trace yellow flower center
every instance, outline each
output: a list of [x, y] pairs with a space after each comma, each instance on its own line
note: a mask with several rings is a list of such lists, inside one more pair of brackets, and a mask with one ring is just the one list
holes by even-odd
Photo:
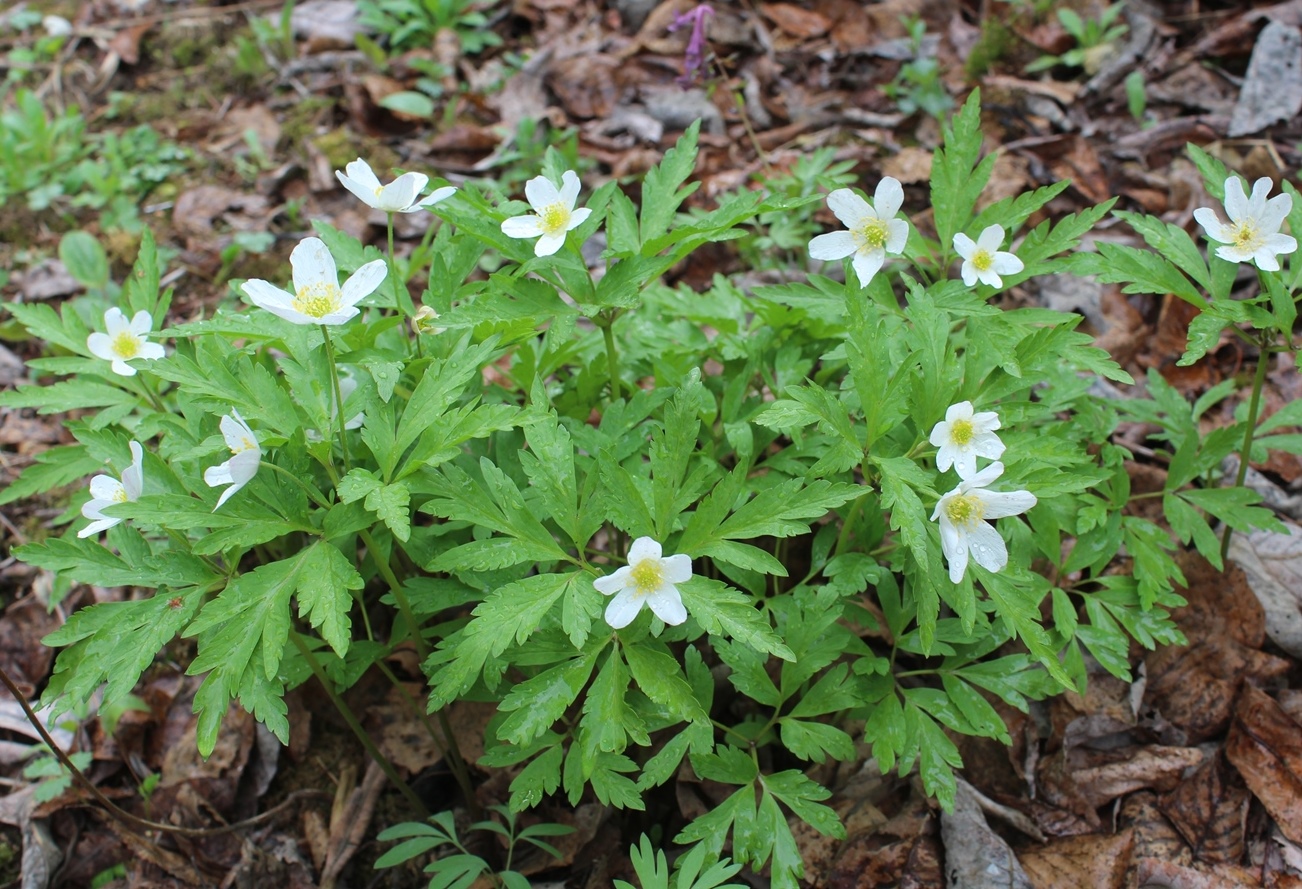
[[638, 595], [647, 595], [661, 586], [663, 581], [663, 573], [659, 559], [644, 559], [632, 568], [631, 575]]
[[122, 331], [113, 338], [111, 346], [114, 353], [120, 358], [124, 360], [136, 357], [140, 351], [140, 339], [130, 331]]
[[1245, 220], [1232, 225], [1232, 244], [1238, 250], [1251, 253], [1259, 249], [1263, 242], [1260, 231], [1253, 220]]
[[953, 422], [950, 427], [950, 437], [952, 442], [960, 446], [964, 446], [970, 443], [974, 437], [975, 431], [971, 420], [959, 419]]
[[312, 284], [299, 288], [292, 302], [292, 307], [303, 314], [320, 319], [340, 308], [341, 300], [341, 293], [338, 286], [329, 282], [317, 282]]
[[570, 220], [571, 212], [563, 203], [557, 202], [544, 207], [539, 213], [540, 222], [545, 234], [554, 235], [564, 232]]
[[864, 222], [860, 228], [852, 232], [855, 238], [861, 245], [873, 250], [884, 250], [888, 237], [888, 231], [885, 221], [877, 218], [870, 218]]
[[129, 498], [124, 487], [120, 487], [112, 494], [112, 501], [119, 503], [127, 503]]
[[982, 521], [984, 514], [984, 508], [980, 499], [972, 495], [957, 495], [948, 500], [944, 508], [945, 514], [955, 526], [970, 528]]
[[990, 252], [984, 249], [978, 249], [969, 260], [974, 268], [982, 272], [988, 271], [992, 267], [993, 261], [993, 257]]
[[242, 436], [239, 444], [231, 448], [232, 455], [236, 455], [245, 451], [257, 448], [258, 444], [247, 436]]

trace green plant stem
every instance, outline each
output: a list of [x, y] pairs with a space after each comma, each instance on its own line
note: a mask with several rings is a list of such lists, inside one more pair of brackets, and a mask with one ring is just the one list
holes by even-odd
[[864, 502], [871, 491], [864, 491], [854, 502], [846, 519], [843, 524], [832, 552], [833, 558], [841, 554], [845, 549], [849, 541], [851, 529], [862, 511]]
[[[1243, 441], [1239, 455], [1239, 465], [1236, 475], [1235, 486], [1241, 488], [1244, 484], [1249, 464], [1250, 452], [1254, 437], [1261, 399], [1261, 395], [1273, 350], [1268, 346], [1263, 346], [1254, 377], [1246, 421]], [[1227, 558], [1233, 528], [1227, 523], [1223, 533], [1220, 552], [1222, 563]]]
[[324, 338], [325, 349], [333, 388], [337, 429], [340, 441], [345, 469], [345, 473], [351, 470], [350, 454], [347, 442], [346, 423], [338, 371], [328, 325], [320, 325]]
[[314, 486], [310, 485], [297, 475], [271, 462], [264, 460], [260, 465], [268, 468], [291, 480], [303, 490], [309, 498], [318, 506], [328, 510], [332, 505]]
[[346, 703], [338, 693], [318, 661], [297, 632], [291, 629], [290, 639], [304, 659], [337, 710], [368, 753], [393, 784], [416, 809], [423, 818], [428, 818], [430, 813], [425, 805], [400, 776], [395, 767], [380, 751]]
[[610, 381], [611, 398], [612, 402], [621, 397], [617, 351], [613, 331], [614, 316], [608, 316], [603, 319], [602, 327], [605, 344]]
[[144, 396], [156, 410], [161, 413], [170, 413], [161, 400], [160, 396], [138, 375], [126, 379], [130, 381], [128, 388], [138, 390], [136, 393]]
[[394, 243], [394, 214], [390, 211], [387, 215], [387, 241], [389, 274], [393, 281], [397, 309], [409, 318], [414, 315], [414, 305], [407, 290], [405, 280], [400, 280], [397, 271]]
[[[429, 649], [419, 629], [419, 625], [406, 595], [388, 560], [383, 558], [381, 552], [368, 530], [361, 530], [359, 535], [370, 553], [382, 577], [388, 586], [408, 627], [409, 633], [422, 665], [429, 656]], [[447, 744], [449, 764], [470, 806], [477, 807], [467, 766], [444, 710], [439, 709], [437, 716]]]

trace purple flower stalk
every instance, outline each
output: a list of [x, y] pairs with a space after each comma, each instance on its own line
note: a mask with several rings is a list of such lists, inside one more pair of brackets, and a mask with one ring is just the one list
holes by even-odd
[[668, 28], [669, 33], [691, 25], [692, 30], [684, 58], [684, 73], [675, 81], [685, 90], [690, 89], [698, 74], [703, 75], [706, 69], [706, 56], [708, 49], [706, 34], [707, 19], [713, 16], [714, 12], [708, 3], [700, 3], [690, 10], [676, 15], [674, 21]]

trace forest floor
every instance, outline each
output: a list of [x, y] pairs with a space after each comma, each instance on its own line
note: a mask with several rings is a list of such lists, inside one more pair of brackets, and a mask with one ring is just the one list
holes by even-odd
[[[889, 174], [923, 199], [943, 117], [980, 86], [987, 151], [999, 153], [988, 201], [1069, 178], [1047, 215], [1057, 217], [1109, 199], [1194, 231], [1193, 210], [1211, 203], [1184, 146], [1192, 141], [1248, 178], [1294, 181], [1302, 161], [1302, 0], [1253, 7], [1242, 0], [1128, 0], [1109, 36], [1098, 0], [914, 0], [715, 3], [705, 19], [709, 67], [685, 77], [691, 27], [669, 28], [696, 5], [682, 0], [534, 0], [466, 5], [401, 52], [358, 27], [358, 2], [50, 0], [0, 11], [0, 167], [0, 291], [6, 301], [65, 301], [84, 290], [58, 256], [61, 236], [76, 228], [97, 236], [119, 280], [147, 225], [167, 253], [175, 321], [193, 320], [230, 297], [229, 279], [279, 276], [289, 250], [317, 219], [371, 242], [384, 239], [383, 215], [369, 214], [338, 185], [333, 172], [360, 155], [378, 170], [418, 170], [459, 182], [493, 180], [504, 196], [517, 196], [550, 144], [562, 149], [591, 189], [612, 177], [632, 186], [694, 119], [703, 119], [697, 205], [736, 187], [763, 187], [815, 155], [850, 164], [864, 186]], [[802, 847], [809, 887], [1014, 886], [1013, 857], [1033, 887], [1302, 887], [1302, 677], [1294, 624], [1302, 597], [1302, 548], [1278, 537], [1240, 539], [1227, 574], [1185, 555], [1188, 606], [1175, 615], [1189, 645], [1133, 654], [1134, 684], [1098, 672], [1085, 696], [1067, 694], [1023, 713], [1002, 707], [1014, 744], [963, 738], [966, 791], [954, 815], [943, 815], [909, 776], [880, 775], [869, 758], [815, 767], [849, 833], [843, 842], [810, 835]], [[157, 821], [223, 830], [200, 836], [146, 837], [108, 816], [75, 787], [36, 804], [42, 778], [26, 771], [36, 739], [14, 699], [0, 697], [0, 887], [425, 886], [415, 867], [374, 871], [380, 829], [412, 817], [311, 684], [290, 695], [293, 744], [282, 750], [248, 715], [231, 712], [212, 757], [197, 757], [185, 640], [175, 641], [136, 690], [140, 709], [63, 723], [58, 739], [92, 755], [86, 772], [118, 803]], [[1258, 357], [1229, 335], [1196, 367], [1177, 367], [1194, 309], [1177, 298], [1140, 295], [1068, 277], [1012, 294], [1012, 303], [1080, 312], [1086, 329], [1138, 380], [1152, 370], [1192, 400], [1226, 379], [1250, 380]], [[0, 662], [33, 701], [48, 682], [55, 652], [39, 643], [76, 606], [130, 595], [130, 591], [74, 586], [7, 557], [0, 558]], [[546, 805], [542, 817], [577, 828], [555, 842], [563, 856], [516, 863], [537, 884], [600, 888], [631, 877], [627, 846], [654, 821], [587, 802], [574, 809]], [[434, 809], [455, 805], [453, 783], [418, 722], [385, 682], [363, 680], [348, 693], [352, 708]], [[55, 417], [0, 412], [0, 486], [67, 434]], [[1258, 467], [1252, 482], [1286, 521], [1302, 521], [1302, 465], [1286, 454]], [[59, 499], [7, 504], [0, 512], [3, 549], [43, 537], [63, 508]], [[0, 386], [28, 381], [21, 361], [41, 352], [8, 321], [0, 323]], [[724, 247], [699, 253], [672, 277], [696, 287], [743, 269]], [[1124, 428], [1136, 491], [1160, 490], [1164, 469], [1144, 444], [1146, 429]], [[1266, 380], [1267, 414], [1302, 394], [1292, 355], [1281, 355]], [[481, 751], [486, 708], [458, 703], [449, 715], [468, 760]], [[479, 770], [481, 804], [504, 803], [509, 771]], [[711, 795], [679, 793], [666, 824], [698, 814]], [[424, 690], [415, 658], [392, 666], [418, 698]], [[419, 243], [425, 220], [401, 219], [399, 249]], [[1202, 416], [1209, 429], [1233, 414], [1233, 398]], [[1135, 239], [1130, 231], [1107, 221], [1091, 238]]]

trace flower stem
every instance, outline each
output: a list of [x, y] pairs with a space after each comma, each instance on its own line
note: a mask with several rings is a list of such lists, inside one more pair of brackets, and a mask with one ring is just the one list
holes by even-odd
[[290, 638], [335, 707], [368, 753], [393, 784], [424, 818], [429, 817], [429, 811], [421, 800], [399, 775], [394, 765], [383, 755], [357, 719], [355, 715], [335, 689], [329, 678], [298, 632], [291, 629]]
[[[1248, 469], [1250, 453], [1255, 433], [1255, 428], [1260, 407], [1261, 395], [1273, 350], [1268, 346], [1263, 346], [1259, 357], [1253, 384], [1246, 421], [1243, 441], [1239, 454], [1239, 465], [1235, 482], [1235, 487], [1243, 487]], [[1227, 557], [1233, 528], [1227, 523], [1223, 533], [1220, 552], [1222, 564]]]
[[599, 322], [602, 327], [605, 344], [610, 381], [611, 401], [621, 398], [617, 351], [613, 331], [614, 316], [603, 313], [603, 317]]
[[347, 440], [343, 401], [336, 362], [329, 329], [327, 325], [320, 325], [324, 337], [325, 349], [333, 388], [336, 419], [346, 474], [351, 468], [350, 455]]
[[414, 314], [414, 306], [404, 280], [400, 280], [397, 271], [394, 244], [394, 215], [391, 211], [387, 216], [387, 238], [389, 274], [392, 280], [395, 291], [396, 304], [399, 310], [409, 318]]
[[265, 466], [279, 473], [288, 478], [298, 485], [317, 506], [328, 510], [331, 506], [328, 500], [314, 487], [295, 474], [269, 461], [264, 460], [260, 465]]

